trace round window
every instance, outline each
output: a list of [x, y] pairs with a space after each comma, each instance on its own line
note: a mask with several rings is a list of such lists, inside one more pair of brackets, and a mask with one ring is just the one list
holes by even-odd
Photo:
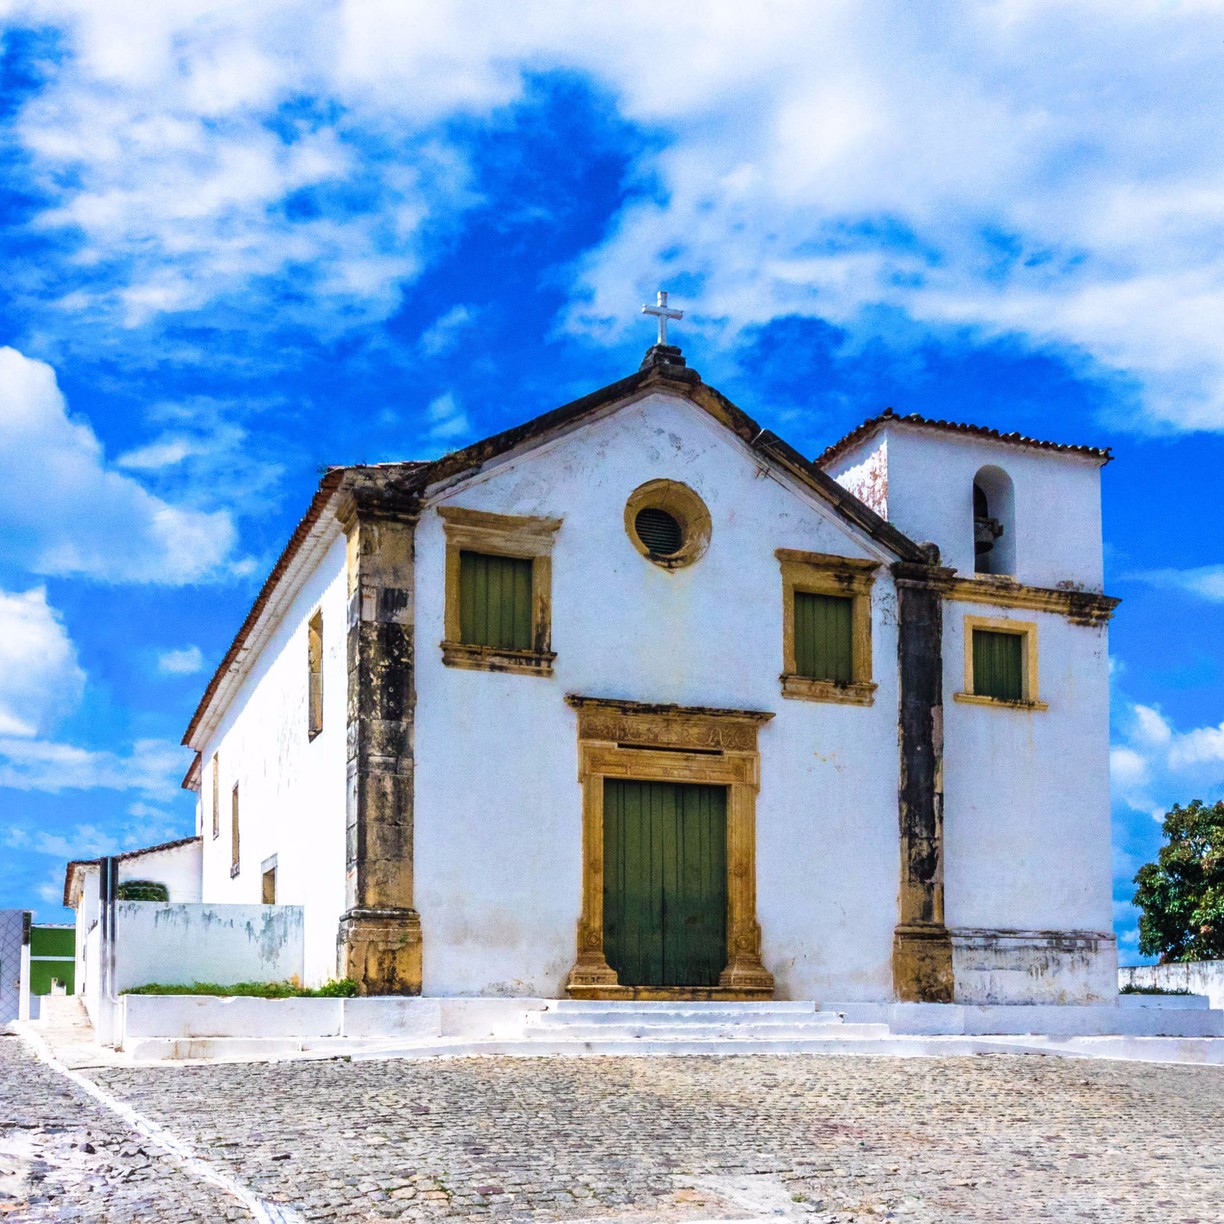
[[669, 557], [678, 552], [683, 545], [683, 530], [675, 516], [663, 509], [655, 507], [648, 507], [639, 511], [635, 518], [635, 529], [639, 539], [646, 547], [651, 557]]
[[673, 570], [691, 564], [703, 554], [709, 542], [711, 530], [710, 514], [702, 499], [689, 487], [674, 481], [655, 480], [641, 486], [629, 497], [625, 510], [625, 526], [627, 535], [639, 553], [655, 564]]

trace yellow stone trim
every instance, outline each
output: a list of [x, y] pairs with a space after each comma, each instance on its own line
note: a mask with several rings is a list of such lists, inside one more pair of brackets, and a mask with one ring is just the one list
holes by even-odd
[[[625, 505], [624, 522], [626, 534], [636, 550], [653, 564], [672, 570], [685, 567], [700, 559], [708, 547], [712, 531], [712, 520], [706, 504], [695, 491], [682, 483], [665, 479], [657, 479], [644, 483], [631, 493]], [[654, 556], [637, 535], [636, 520], [638, 513], [645, 508], [658, 508], [672, 514], [680, 524], [683, 542], [679, 551], [668, 557]]]
[[[1048, 709], [1048, 705], [1038, 699], [1038, 679], [1039, 675], [1037, 626], [1035, 622], [965, 615], [963, 625], [964, 691], [953, 694], [954, 701], [1011, 709], [1042, 711]], [[975, 690], [973, 659], [973, 632], [977, 629], [1014, 634], [1022, 638], [1022, 672], [1023, 696], [1022, 701], [1014, 702], [977, 694]]]
[[1009, 578], [980, 576], [976, 578], [953, 578], [944, 590], [947, 599], [999, 607], [1045, 612], [1066, 616], [1075, 623], [1090, 626], [1105, 625], [1110, 619], [1121, 600], [1098, 593], [1065, 589], [1028, 586]]
[[[453, 506], [440, 506], [436, 508], [443, 521], [446, 540], [444, 611], [444, 639], [441, 643], [443, 664], [463, 669], [550, 676], [555, 655], [551, 650], [552, 578], [551, 550], [562, 519], [538, 516], [513, 516]], [[462, 642], [460, 622], [460, 553], [464, 550], [532, 560], [533, 645], [530, 651], [508, 650]]]
[[[780, 564], [783, 587], [783, 671], [780, 677], [782, 695], [789, 698], [866, 706], [873, 705], [876, 686], [872, 681], [872, 637], [871, 592], [879, 562], [793, 549], [777, 549], [775, 554]], [[847, 597], [851, 599], [852, 639], [852, 682], [845, 684], [798, 675], [795, 654], [794, 627], [794, 597], [796, 592]]]
[[[591, 998], [771, 998], [774, 980], [760, 960], [760, 930], [756, 914], [756, 854], [755, 811], [760, 772], [757, 732], [773, 713], [655, 705], [569, 695], [566, 701], [577, 711], [579, 778], [583, 790], [582, 911], [577, 930], [577, 957], [565, 984], [569, 996]], [[603, 951], [603, 818], [604, 780], [608, 777], [727, 786], [728, 790], [727, 829], [727, 962], [718, 987], [666, 988], [621, 986]]]

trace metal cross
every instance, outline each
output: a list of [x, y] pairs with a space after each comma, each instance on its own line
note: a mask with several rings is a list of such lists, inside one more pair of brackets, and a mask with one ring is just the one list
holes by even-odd
[[657, 316], [658, 332], [657, 345], [662, 346], [668, 346], [667, 329], [667, 323], [668, 319], [677, 320], [683, 318], [683, 312], [667, 306], [668, 295], [667, 291], [659, 290], [657, 294], [657, 302], [656, 306], [642, 305], [642, 314]]

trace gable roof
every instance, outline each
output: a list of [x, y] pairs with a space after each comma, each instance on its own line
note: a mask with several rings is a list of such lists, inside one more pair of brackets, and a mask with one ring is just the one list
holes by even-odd
[[251, 640], [268, 614], [276, 592], [330, 505], [338, 505], [346, 493], [372, 497], [403, 510], [413, 508], [433, 485], [472, 474], [505, 454], [540, 444], [556, 430], [573, 426], [609, 406], [659, 389], [683, 396], [741, 439], [750, 449], [814, 493], [846, 521], [858, 528], [900, 560], [926, 562], [927, 552], [774, 433], [765, 429], [686, 365], [678, 349], [651, 349], [638, 372], [528, 421], [434, 460], [329, 468], [307, 510], [257, 596], [254, 603], [202, 697], [181, 742], [200, 749], [193, 739], [217, 696], [231, 678], [236, 685], [244, 674]]
[[1111, 461], [1113, 457], [1111, 449], [1074, 444], [1058, 443], [1031, 438], [1018, 432], [1004, 433], [988, 427], [924, 417], [917, 413], [900, 415], [889, 406], [883, 413], [868, 419], [828, 447], [814, 462], [823, 469], [888, 423], [896, 423], [936, 431], [978, 437], [1024, 447], [1078, 455], [1099, 459], [1103, 465]]
[[[159, 852], [176, 849], [197, 842], [202, 842], [202, 837], [195, 835], [135, 850], [122, 852], [114, 856], [118, 861], [127, 861]], [[86, 860], [72, 860], [67, 863], [66, 869], [63, 904], [67, 907], [71, 906], [70, 894], [74, 877], [78, 869], [100, 866], [101, 858]]]

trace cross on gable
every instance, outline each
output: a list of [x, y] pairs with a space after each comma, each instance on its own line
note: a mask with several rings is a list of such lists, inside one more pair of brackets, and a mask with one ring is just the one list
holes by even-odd
[[667, 329], [667, 323], [669, 319], [676, 320], [683, 318], [683, 311], [667, 307], [668, 293], [662, 290], [657, 290], [657, 304], [653, 306], [643, 304], [642, 309], [643, 314], [656, 316], [658, 323], [658, 331], [657, 346], [668, 346]]

